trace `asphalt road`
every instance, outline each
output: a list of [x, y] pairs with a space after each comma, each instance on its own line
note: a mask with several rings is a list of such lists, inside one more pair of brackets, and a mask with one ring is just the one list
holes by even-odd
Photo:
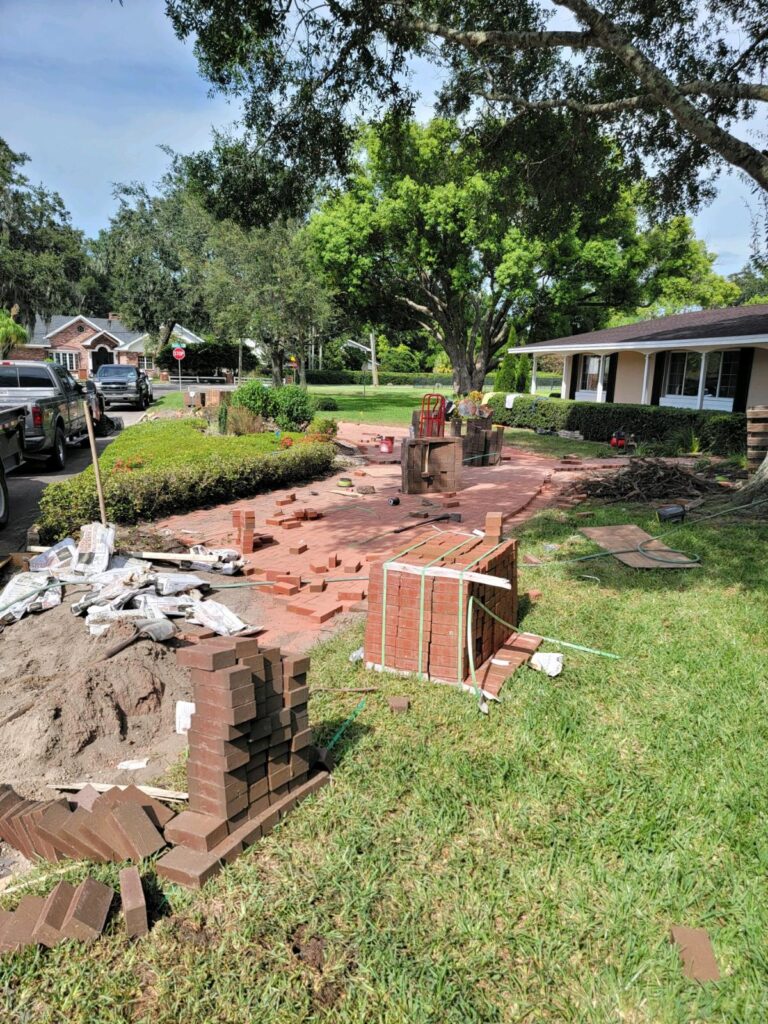
[[[83, 449], [75, 447], [67, 449], [67, 465], [64, 471], [50, 471], [42, 461], [31, 461], [7, 475], [10, 509], [10, 520], [6, 528], [0, 532], [0, 555], [15, 551], [26, 550], [26, 531], [36, 522], [40, 497], [47, 484], [68, 478], [80, 472], [91, 463], [90, 448]], [[143, 412], [117, 406], [109, 412], [115, 416], [121, 418], [126, 427], [135, 424], [142, 416]], [[109, 437], [95, 439], [100, 452], [119, 434], [115, 433]]]

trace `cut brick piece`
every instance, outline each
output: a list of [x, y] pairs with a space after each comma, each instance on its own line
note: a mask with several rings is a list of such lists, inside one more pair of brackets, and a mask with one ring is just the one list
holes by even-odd
[[97, 938], [103, 931], [115, 892], [109, 887], [91, 878], [87, 878], [77, 888], [62, 926], [62, 932], [64, 936], [85, 941], [91, 941]]
[[165, 836], [167, 840], [177, 845], [185, 846], [198, 852], [209, 852], [227, 836], [228, 828], [226, 819], [219, 818], [188, 811], [184, 811], [176, 817], [172, 823], [165, 829]]
[[323, 574], [328, 572], [328, 568], [327, 564], [323, 563], [318, 563], [310, 562], [310, 571], [315, 574]]
[[327, 563], [328, 569], [334, 569], [340, 565], [340, 561], [338, 557], [336, 552], [333, 552], [328, 555]]
[[140, 937], [145, 935], [149, 932], [146, 901], [140, 876], [137, 867], [129, 867], [121, 870], [119, 874], [120, 893], [127, 936], [132, 937]]
[[308, 550], [307, 544], [302, 542], [296, 545], [289, 547], [290, 554], [295, 555], [300, 555]]
[[297, 519], [287, 519], [282, 520], [280, 525], [283, 529], [290, 530], [302, 527], [302, 522]]
[[283, 582], [273, 584], [272, 591], [274, 593], [283, 596], [292, 596], [297, 593], [298, 593], [300, 588], [296, 585]]
[[309, 587], [309, 591], [312, 593], [320, 593], [324, 591], [326, 587], [326, 581], [321, 579], [322, 580], [314, 581], [310, 582]]
[[141, 806], [131, 803], [126, 803], [114, 807], [112, 813], [115, 824], [132, 855], [132, 859], [140, 860], [157, 852], [166, 845], [165, 839], [152, 822], [148, 814]]
[[542, 590], [533, 589], [526, 592], [526, 595], [531, 603], [534, 603], [540, 599], [542, 595]]
[[407, 712], [410, 707], [410, 702], [408, 698], [402, 697], [389, 697], [388, 702], [390, 709], [393, 713], [400, 714]]
[[157, 861], [156, 868], [158, 875], [170, 881], [192, 889], [201, 889], [205, 882], [218, 873], [221, 869], [221, 861], [210, 852], [203, 853], [180, 846], [176, 846]]
[[342, 601], [359, 602], [365, 598], [366, 592], [363, 588], [344, 588], [339, 590], [338, 595], [338, 599]]
[[356, 559], [349, 559], [343, 563], [343, 571], [346, 573], [354, 574], [358, 572], [361, 568], [361, 562]]
[[63, 937], [62, 931], [68, 912], [76, 893], [76, 888], [68, 882], [62, 880], [54, 888], [45, 900], [44, 906], [36, 924], [32, 937], [35, 942], [52, 949]]
[[670, 934], [671, 941], [679, 947], [684, 975], [688, 978], [702, 983], [710, 981], [716, 981], [720, 979], [720, 973], [709, 935], [705, 929], [693, 928], [682, 926], [672, 926]]

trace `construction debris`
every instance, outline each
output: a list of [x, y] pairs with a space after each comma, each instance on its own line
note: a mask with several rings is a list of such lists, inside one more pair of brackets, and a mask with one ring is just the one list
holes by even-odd
[[688, 978], [702, 983], [710, 981], [718, 981], [720, 977], [720, 972], [709, 936], [705, 929], [693, 928], [682, 926], [673, 926], [670, 931], [670, 940], [679, 947], [681, 961], [684, 975]]
[[683, 569], [700, 567], [700, 563], [681, 552], [673, 550], [640, 528], [631, 524], [611, 527], [582, 527], [580, 532], [615, 557], [624, 564], [634, 568], [649, 569]]
[[634, 458], [629, 465], [615, 473], [591, 477], [574, 484], [569, 492], [585, 495], [590, 498], [597, 498], [607, 503], [635, 501], [644, 502], [659, 499], [695, 498], [702, 494], [716, 492], [721, 489], [719, 484], [672, 463], [654, 459]]

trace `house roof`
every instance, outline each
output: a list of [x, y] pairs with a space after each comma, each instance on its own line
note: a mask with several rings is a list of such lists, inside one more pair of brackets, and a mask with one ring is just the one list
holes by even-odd
[[599, 351], [614, 351], [624, 349], [641, 349], [653, 350], [664, 347], [693, 347], [689, 343], [698, 341], [705, 345], [725, 344], [736, 345], [740, 343], [768, 344], [768, 304], [718, 309], [711, 309], [668, 316], [617, 327], [554, 339], [518, 347], [513, 351], [545, 354], [558, 352]]
[[[144, 332], [129, 330], [119, 319], [113, 318], [81, 317], [99, 331], [108, 333], [117, 339], [122, 347], [139, 338]], [[49, 345], [50, 336], [68, 324], [80, 318], [78, 315], [54, 315], [47, 321], [37, 320], [33, 334], [29, 342], [29, 346], [36, 346], [45, 347]]]

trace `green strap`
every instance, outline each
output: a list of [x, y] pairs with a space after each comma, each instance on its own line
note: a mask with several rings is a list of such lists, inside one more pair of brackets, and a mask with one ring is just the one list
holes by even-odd
[[336, 744], [348, 727], [361, 712], [364, 708], [366, 704], [366, 698], [362, 698], [350, 715], [342, 724], [333, 736], [327, 745], [326, 749], [330, 751]]
[[426, 573], [427, 569], [466, 544], [474, 538], [464, 538], [461, 542], [450, 548], [442, 552], [433, 560], [422, 567], [420, 575], [421, 579], [419, 610], [419, 643], [418, 666], [417, 674], [421, 677], [423, 676], [422, 668], [423, 660], [423, 634], [424, 612], [425, 585]]

